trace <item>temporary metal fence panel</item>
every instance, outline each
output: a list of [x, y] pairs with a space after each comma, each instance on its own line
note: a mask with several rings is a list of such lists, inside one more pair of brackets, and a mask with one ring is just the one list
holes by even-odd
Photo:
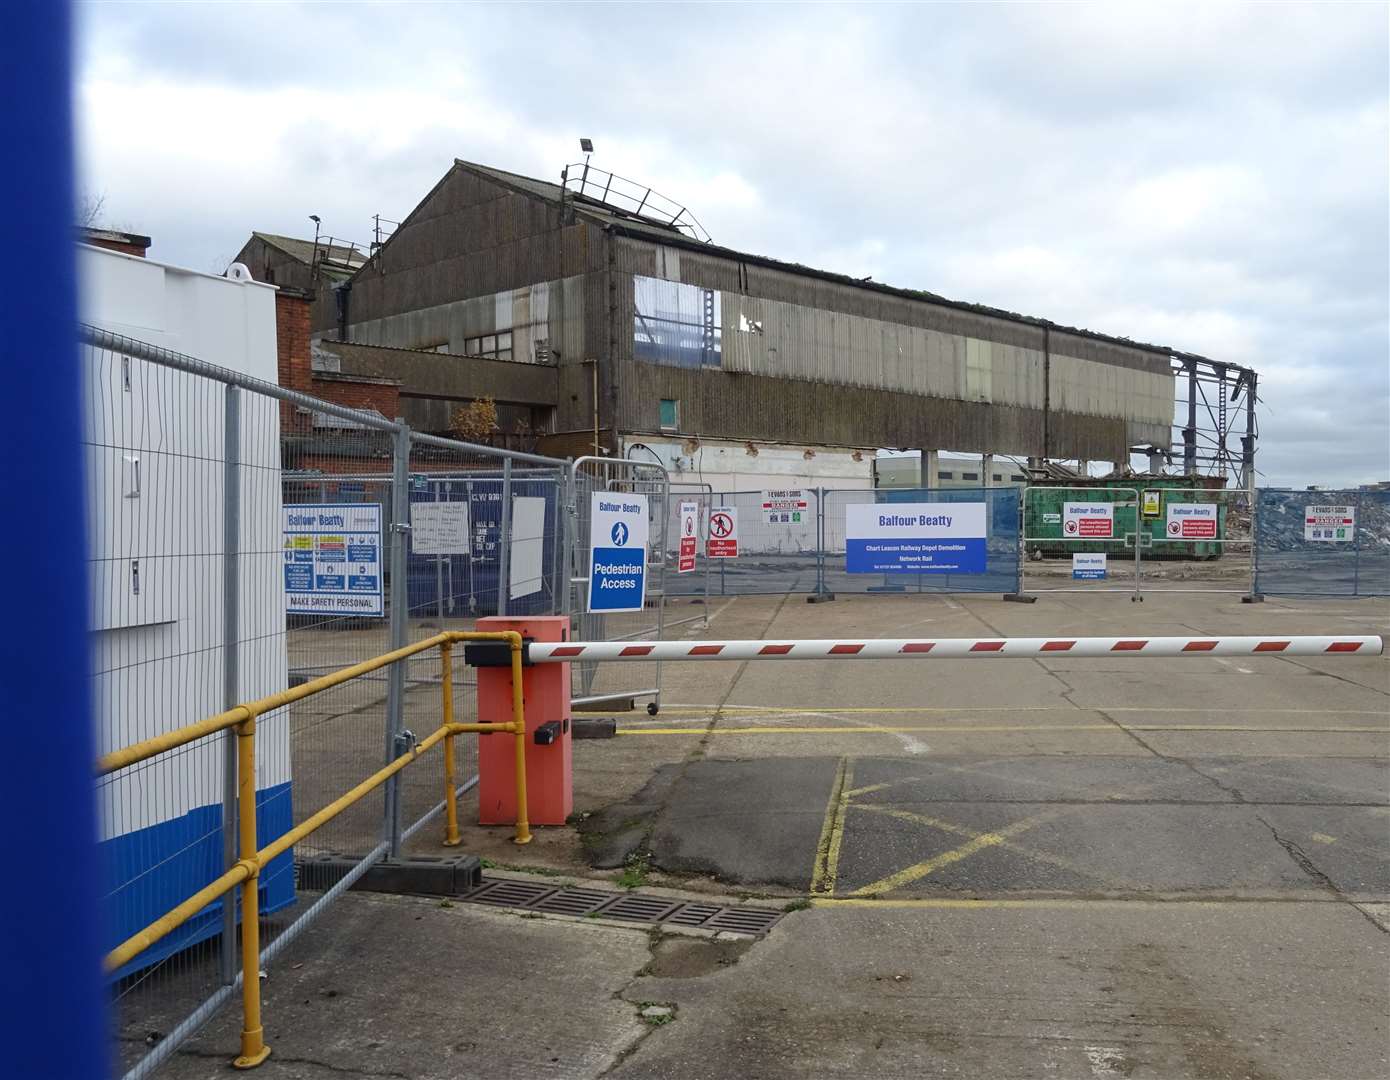
[[[1019, 496], [1016, 488], [929, 489], [825, 490], [820, 491], [822, 566], [819, 591], [831, 593], [984, 593], [1011, 594], [1019, 592]], [[883, 518], [895, 520], [905, 515], [892, 508], [906, 508], [905, 504], [933, 504], [964, 508], [973, 504], [981, 508], [982, 526], [965, 526], [965, 533], [982, 527], [984, 537], [959, 535], [928, 536], [936, 527], [889, 542], [905, 543], [926, 553], [898, 555], [902, 566], [911, 566], [913, 558], [931, 560], [939, 564], [962, 556], [963, 570], [946, 572], [938, 570], [915, 572], [895, 566], [892, 571], [866, 572], [850, 550], [858, 552], [867, 538], [851, 531], [849, 512], [853, 506], [883, 506]], [[978, 539], [983, 539], [983, 559], [972, 564], [970, 550]], [[961, 533], [955, 526], [946, 526], [948, 533]]]
[[[470, 630], [473, 617], [498, 611], [553, 613], [564, 608], [563, 493], [568, 487], [567, 463], [411, 433], [403, 425], [290, 391], [189, 357], [93, 328], [82, 329], [95, 695], [102, 752], [386, 652], [432, 623]], [[112, 944], [200, 889], [235, 862], [235, 758], [229, 736], [207, 739], [104, 778], [98, 784], [107, 872], [106, 923]], [[257, 816], [259, 840], [267, 843], [378, 769], [441, 719], [439, 661], [421, 657], [341, 685], [259, 718]], [[232, 996], [238, 907], [219, 900], [117, 974], [113, 982], [121, 1068], [145, 1076]], [[330, 854], [345, 855], [352, 876], [411, 843], [435, 848], [428, 826], [443, 805], [443, 759], [435, 754], [333, 820], [259, 874], [261, 941], [268, 961], [342, 888], [321, 895], [296, 888], [296, 864]], [[447, 560], [412, 549], [411, 506], [462, 500], [468, 503], [468, 553]], [[455, 720], [476, 720], [476, 686], [469, 669], [455, 665]], [[466, 738], [458, 744], [460, 790], [476, 781], [476, 744]]]
[[[667, 565], [670, 483], [665, 467], [658, 464], [627, 459], [580, 457], [572, 463], [569, 474], [567, 551], [569, 558], [568, 610], [574, 635], [592, 640], [660, 639], [664, 632], [668, 578]], [[648, 502], [648, 538], [645, 606], [639, 611], [601, 613], [588, 611], [592, 549], [590, 541], [592, 495], [601, 492], [620, 492], [646, 495]], [[614, 673], [604, 676], [596, 666], [580, 663], [572, 668], [572, 696], [576, 709], [635, 699], [647, 699], [649, 712], [656, 713], [660, 703], [660, 665], [652, 670], [653, 679], [634, 688]]]
[[1255, 592], [1270, 595], [1349, 597], [1390, 595], [1390, 490], [1334, 490], [1300, 491], [1262, 488], [1257, 494], [1255, 526]]
[[1253, 589], [1253, 548], [1251, 531], [1252, 515], [1248, 490], [1204, 487], [1159, 487], [1140, 490], [1139, 528], [1143, 541], [1139, 564], [1141, 593], [1172, 592], [1199, 592], [1249, 595]]
[[[1022, 491], [1021, 591], [1032, 594], [1071, 592], [1121, 592], [1139, 597], [1141, 552], [1147, 539], [1138, 523], [1139, 493], [1137, 488], [1105, 486], [1030, 485]], [[1096, 559], [1077, 561], [1075, 556], [1105, 555], [1103, 568]]]
[[[737, 521], [737, 555], [707, 559], [711, 593], [716, 596], [769, 595], [816, 591], [820, 565], [819, 532], [819, 493], [810, 488], [802, 489], [807, 507], [803, 510], [774, 511], [766, 508], [766, 491], [710, 492], [710, 509], [733, 510], [725, 519]], [[699, 558], [706, 559], [710, 547], [709, 515], [702, 517], [704, 534], [699, 547]], [[691, 594], [680, 582], [676, 587], [684, 595]]]
[[[720, 498], [709, 484], [671, 482], [665, 529], [667, 544], [665, 556], [667, 566], [666, 589], [668, 604], [687, 602], [700, 605], [699, 614], [691, 615], [672, 611], [667, 614], [664, 625], [667, 630], [697, 622], [708, 626], [708, 607], [715, 560], [708, 559], [706, 550], [709, 514]], [[684, 522], [681, 507], [686, 504], [695, 504], [694, 537], [683, 536]], [[680, 572], [681, 546], [694, 541], [694, 568], [684, 573]]]

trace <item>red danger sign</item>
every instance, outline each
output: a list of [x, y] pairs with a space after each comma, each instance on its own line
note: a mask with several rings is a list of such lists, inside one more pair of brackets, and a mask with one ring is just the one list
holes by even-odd
[[695, 570], [696, 564], [698, 538], [697, 533], [698, 504], [693, 502], [681, 502], [680, 508], [681, 532], [679, 542], [678, 573], [687, 573]]

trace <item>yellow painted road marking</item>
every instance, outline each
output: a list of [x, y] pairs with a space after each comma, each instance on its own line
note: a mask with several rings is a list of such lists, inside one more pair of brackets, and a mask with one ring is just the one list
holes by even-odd
[[[880, 804], [868, 803], [854, 803], [854, 809], [891, 817], [916, 824], [920, 824], [945, 832], [974, 839], [984, 834], [980, 831], [926, 815]], [[1085, 877], [1102, 880], [1094, 871], [1088, 870], [1073, 862], [1044, 852], [1034, 850], [1006, 839], [1000, 839], [993, 845], [1035, 861], [1043, 862]], [[1115, 887], [1114, 883], [1106, 882], [1108, 887]]]
[[1320, 832], [1312, 832], [1310, 835], [1313, 840], [1323, 844], [1333, 844], [1337, 843], [1336, 837]]
[[1072, 811], [1071, 806], [1045, 811], [1021, 820], [1001, 829], [981, 834], [955, 849], [947, 851], [852, 891], [852, 896], [866, 896], [902, 887], [945, 867], [967, 858], [986, 848], [997, 846], [1004, 841]]
[[1345, 902], [1332, 896], [1299, 898], [1287, 897], [1246, 899], [1212, 898], [1135, 899], [1073, 897], [997, 899], [933, 898], [886, 899], [848, 896], [812, 898], [810, 902], [816, 908], [936, 909], [1089, 909], [1145, 906], [1158, 907], [1227, 907], [1233, 905], [1248, 907], [1252, 904], [1334, 904]]
[[1146, 732], [1200, 732], [1266, 734], [1375, 734], [1390, 735], [1390, 727], [1254, 727], [1218, 724], [1122, 725], [1089, 723], [1064, 725], [1037, 724], [1019, 725], [958, 725], [788, 726], [719, 727], [711, 731], [693, 728], [647, 727], [638, 725], [618, 727], [618, 736], [641, 736], [650, 735], [677, 736], [791, 734], [890, 734], [906, 732], [941, 733], [1076, 732], [1089, 731], [1122, 734], [1127, 731]]
[[851, 758], [841, 758], [839, 763], [827, 806], [811, 882], [811, 893], [816, 894], [833, 895], [837, 876], [846, 810], [849, 804], [853, 770]]
[[878, 783], [853, 789], [846, 794], [851, 798], [879, 791], [886, 788], [906, 783], [920, 782], [922, 777], [905, 777], [896, 780]]
[[[1081, 712], [1102, 711], [1106, 713], [1210, 713], [1216, 711], [1227, 713], [1334, 715], [1361, 715], [1384, 716], [1384, 710], [1322, 708], [1197, 707], [1121, 706], [1098, 705], [1088, 706], [959, 706], [917, 707], [901, 706], [867, 707], [808, 706], [801, 708], [785, 706], [727, 705], [719, 710], [727, 714], [740, 712], [796, 715], [828, 709], [837, 713], [852, 714], [904, 714], [990, 712], [997, 713], [1020, 712]], [[715, 705], [662, 705], [662, 714], [707, 716], [715, 711]]]

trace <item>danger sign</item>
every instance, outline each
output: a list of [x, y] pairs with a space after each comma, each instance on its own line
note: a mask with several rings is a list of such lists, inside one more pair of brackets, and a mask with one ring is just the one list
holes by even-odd
[[765, 490], [762, 494], [761, 507], [767, 524], [797, 524], [805, 521], [808, 508], [808, 501], [804, 491], [800, 489]]
[[738, 512], [736, 506], [713, 507], [710, 514], [706, 554], [710, 558], [734, 558], [738, 556]]
[[1169, 503], [1167, 507], [1166, 524], [1166, 535], [1168, 539], [1215, 539], [1217, 535], [1217, 517], [1218, 505], [1213, 503], [1198, 504], [1178, 503]]
[[681, 502], [679, 506], [680, 528], [678, 566], [678, 573], [687, 573], [695, 570], [698, 538], [698, 504], [694, 502]]
[[1104, 539], [1114, 537], [1113, 504], [1063, 503], [1063, 533], [1065, 539], [1094, 538]]
[[1346, 505], [1323, 505], [1321, 506], [1308, 506], [1305, 510], [1304, 539], [1308, 541], [1329, 542], [1351, 542], [1355, 537], [1355, 507]]

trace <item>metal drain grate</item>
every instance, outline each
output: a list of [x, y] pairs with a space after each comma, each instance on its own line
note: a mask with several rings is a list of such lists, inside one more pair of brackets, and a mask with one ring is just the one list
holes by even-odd
[[704, 924], [708, 928], [748, 934], [763, 934], [782, 916], [780, 912], [754, 907], [734, 907], [722, 909]]
[[461, 897], [466, 901], [507, 907], [532, 908], [558, 890], [554, 887], [537, 883], [504, 879], [489, 881], [485, 880], [479, 888]]
[[485, 879], [481, 886], [461, 896], [461, 900], [495, 906], [577, 916], [591, 915], [653, 925], [664, 923], [758, 936], [765, 934], [782, 916], [782, 911], [748, 906], [727, 907], [710, 903], [686, 902], [639, 893], [623, 893], [580, 887], [559, 888], [541, 883], [508, 879]]
[[706, 925], [710, 919], [724, 909], [716, 905], [695, 903], [689, 903], [683, 905], [664, 921], [690, 927]]
[[681, 906], [680, 902], [665, 898], [635, 894], [628, 894], [603, 908], [601, 913], [604, 917], [651, 923], [657, 923], [665, 920]]
[[535, 909], [559, 914], [582, 915], [593, 912], [611, 902], [614, 895], [610, 892], [580, 888], [564, 888], [533, 905]]

